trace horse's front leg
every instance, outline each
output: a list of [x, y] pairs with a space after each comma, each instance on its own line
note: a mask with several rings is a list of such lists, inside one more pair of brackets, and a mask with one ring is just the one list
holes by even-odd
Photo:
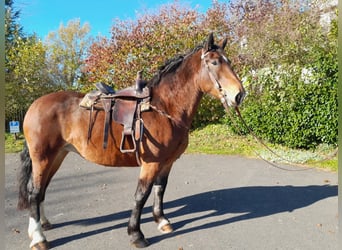
[[158, 176], [154, 184], [154, 195], [153, 212], [153, 216], [155, 221], [158, 225], [158, 230], [163, 233], [169, 233], [173, 231], [173, 229], [168, 219], [165, 217], [163, 209], [163, 201], [164, 193], [166, 189], [168, 178], [168, 173], [164, 176]]
[[140, 226], [140, 222], [142, 210], [149, 195], [151, 191], [153, 183], [153, 180], [145, 179], [147, 178], [142, 178], [140, 177], [135, 195], [135, 202], [128, 225], [128, 229], [127, 230], [130, 237], [131, 244], [139, 248], [147, 247], [149, 244], [148, 242], [141, 231]]

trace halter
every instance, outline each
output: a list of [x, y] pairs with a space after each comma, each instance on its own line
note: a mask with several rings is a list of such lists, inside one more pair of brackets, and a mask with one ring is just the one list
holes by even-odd
[[[226, 110], [228, 110], [229, 106], [229, 105], [225, 97], [224, 97], [226, 94], [221, 85], [219, 81], [215, 76], [211, 70], [207, 62], [204, 60], [207, 55], [208, 55], [210, 51], [205, 52], [207, 53], [202, 53], [201, 58], [204, 62], [210, 78], [214, 85], [215, 89], [217, 89], [219, 91], [220, 95], [220, 100]], [[175, 119], [164, 111], [163, 111], [159, 109], [155, 106], [150, 103], [149, 102], [149, 107], [151, 108], [161, 115], [162, 115], [173, 121], [180, 126], [188, 130], [190, 130], [190, 129], [183, 121]], [[228, 62], [228, 60], [225, 56], [221, 54], [222, 58], [227, 62]]]

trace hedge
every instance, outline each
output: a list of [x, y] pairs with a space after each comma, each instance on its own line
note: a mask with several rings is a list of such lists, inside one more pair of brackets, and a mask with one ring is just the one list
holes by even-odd
[[[320, 144], [328, 144], [337, 145], [338, 128], [337, 95], [337, 76], [338, 72], [337, 61], [332, 55], [326, 54], [320, 58], [313, 64], [311, 68], [304, 68], [294, 65], [285, 65], [263, 69], [246, 77], [246, 89], [251, 93], [247, 97], [241, 108], [243, 117], [256, 134], [262, 138], [274, 143], [278, 143], [293, 148], [298, 148], [311, 149]], [[245, 135], [249, 132], [238, 122], [239, 128], [231, 127], [236, 132], [240, 129]], [[230, 118], [226, 116], [222, 121], [227, 122], [232, 126]]]

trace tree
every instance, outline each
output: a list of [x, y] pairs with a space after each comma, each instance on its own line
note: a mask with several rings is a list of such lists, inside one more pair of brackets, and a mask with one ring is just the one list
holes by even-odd
[[18, 37], [23, 37], [23, 29], [19, 23], [18, 24], [18, 20], [20, 17], [20, 12], [19, 10], [15, 10], [13, 6], [13, 0], [5, 0], [5, 43], [6, 51], [13, 45]]
[[10, 82], [7, 82], [5, 86], [6, 95], [5, 99], [6, 115], [8, 119], [15, 117], [16, 113], [25, 111], [33, 101], [40, 96], [52, 91], [56, 90], [55, 86], [50, 80], [48, 76], [48, 69], [45, 60], [46, 48], [41, 41], [40, 41], [34, 36], [24, 39], [18, 38], [14, 47], [13, 45], [7, 54], [8, 61], [8, 65], [11, 69], [11, 77]]
[[84, 69], [84, 73], [90, 83], [101, 81], [120, 88], [133, 84], [137, 71], [144, 70], [144, 78], [150, 78], [165, 61], [194, 47], [202, 42], [208, 33], [197, 25], [202, 16], [197, 11], [175, 2], [172, 4], [162, 5], [156, 12], [150, 13], [144, 13], [138, 16], [136, 20], [116, 20], [112, 28], [112, 35], [111, 39], [100, 38], [92, 44], [89, 51], [89, 55], [86, 60], [86, 65]]
[[5, 78], [6, 82], [5, 87], [5, 99], [6, 121], [16, 119], [23, 120], [23, 115], [31, 103], [40, 96], [57, 89], [55, 87], [51, 82], [49, 78], [45, 59], [46, 53], [46, 48], [41, 41], [39, 41], [35, 35], [25, 35], [21, 26], [18, 21], [21, 12], [13, 9], [13, 0], [6, 0], [5, 11], [6, 11], [5, 26], [6, 56], [5, 67]]
[[255, 70], [279, 64], [291, 64], [295, 63], [302, 66], [308, 63], [309, 58], [307, 56], [310, 46], [316, 42], [318, 43], [326, 38], [321, 33], [322, 29], [318, 21], [320, 14], [320, 10], [318, 6], [309, 1], [275, 0], [248, 0], [250, 1], [237, 0], [232, 3], [230, 7], [231, 16], [229, 26], [235, 41], [236, 49], [239, 56], [239, 64], [248, 66], [249, 70]]
[[313, 148], [322, 143], [335, 145], [337, 141], [337, 43], [336, 22], [333, 21], [331, 31], [327, 32], [320, 24], [321, 8], [321, 1], [309, 2], [284, 0], [280, 1], [239, 1], [234, 5], [236, 36], [246, 38], [246, 43], [236, 49], [240, 55], [240, 63], [244, 66], [245, 86], [250, 94], [243, 105], [242, 112], [247, 122], [259, 136], [270, 141], [296, 148]]
[[[7, 122], [10, 118], [8, 117], [13, 117], [17, 114], [20, 109], [19, 105], [12, 105], [11, 107], [7, 104], [9, 100], [16, 102], [17, 99], [13, 100], [13, 93], [15, 93], [14, 89], [16, 89], [16, 83], [14, 80], [13, 64], [11, 62], [8, 56], [10, 52], [16, 53], [16, 44], [18, 39], [23, 37], [23, 33], [22, 28], [18, 22], [20, 15], [20, 11], [14, 9], [13, 4], [13, 0], [5, 0], [5, 83], [6, 81], [5, 88], [5, 102], [6, 108], [5, 119]], [[12, 89], [14, 91], [8, 91]], [[9, 106], [11, 109], [8, 109]]]
[[81, 76], [81, 70], [87, 49], [90, 43], [90, 39], [88, 35], [90, 31], [90, 27], [88, 23], [83, 24], [82, 27], [79, 19], [75, 19], [68, 22], [65, 27], [62, 23], [57, 31], [50, 32], [47, 37], [46, 44], [48, 48], [47, 55], [47, 63], [49, 66], [49, 73], [52, 80], [55, 84], [67, 88], [79, 88], [79, 79]]
[[12, 69], [9, 64], [9, 61], [7, 56], [9, 51], [14, 47], [18, 38], [24, 38], [22, 28], [18, 22], [18, 20], [20, 16], [20, 12], [19, 10], [15, 10], [13, 6], [13, 0], [6, 0], [5, 3], [5, 65], [6, 71], [5, 78], [7, 83], [11, 82], [12, 73], [11, 75]]

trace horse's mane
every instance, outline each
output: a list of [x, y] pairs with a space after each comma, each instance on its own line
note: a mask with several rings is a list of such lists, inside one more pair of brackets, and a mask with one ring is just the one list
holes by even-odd
[[159, 67], [159, 70], [153, 77], [149, 82], [148, 85], [152, 87], [158, 85], [161, 80], [161, 78], [165, 75], [169, 73], [175, 72], [177, 68], [181, 65], [185, 58], [195, 53], [204, 46], [200, 45], [187, 53], [182, 55], [178, 55], [173, 58], [166, 61], [163, 65]]

